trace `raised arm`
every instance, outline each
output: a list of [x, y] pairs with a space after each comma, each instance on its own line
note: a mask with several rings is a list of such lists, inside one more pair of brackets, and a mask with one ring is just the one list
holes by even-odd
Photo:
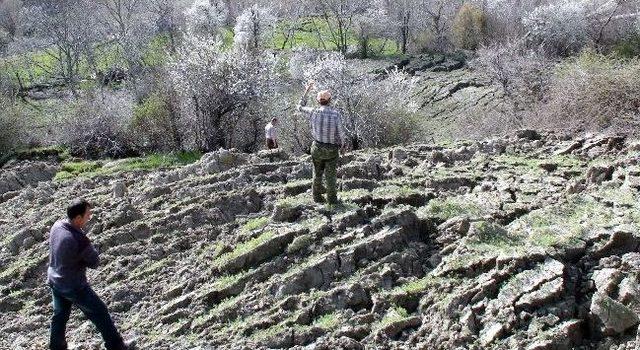
[[314, 83], [313, 82], [309, 82], [306, 86], [305, 90], [297, 106], [297, 110], [304, 113], [309, 114], [315, 109], [311, 107], [307, 107], [306, 105], [308, 101], [308, 95], [311, 89], [314, 85]]

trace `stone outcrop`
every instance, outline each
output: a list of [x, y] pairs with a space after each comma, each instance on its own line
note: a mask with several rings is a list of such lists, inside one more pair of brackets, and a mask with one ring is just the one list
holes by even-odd
[[[485, 141], [460, 141], [449, 145], [419, 144], [387, 149], [352, 152], [343, 157], [338, 168], [341, 206], [316, 205], [311, 198], [311, 169], [308, 157], [289, 157], [278, 152], [249, 155], [235, 150], [219, 150], [188, 166], [170, 170], [122, 173], [55, 181], [56, 164], [27, 162], [5, 166], [0, 181], [0, 347], [46, 349], [51, 298], [45, 284], [48, 228], [61, 217], [69, 196], [85, 197], [97, 205], [88, 232], [102, 253], [102, 266], [88, 275], [96, 291], [104, 298], [125, 336], [136, 336], [143, 349], [240, 349], [251, 348], [336, 349], [636, 349], [640, 347], [640, 231], [640, 173], [637, 144], [618, 136], [588, 135], [577, 137], [533, 130], [519, 130], [511, 134]], [[100, 336], [74, 313], [68, 329], [69, 342], [77, 348], [97, 349]], [[485, 89], [471, 83], [430, 92], [435, 98]], [[442, 59], [427, 68], [408, 62], [422, 78], [452, 63]]]

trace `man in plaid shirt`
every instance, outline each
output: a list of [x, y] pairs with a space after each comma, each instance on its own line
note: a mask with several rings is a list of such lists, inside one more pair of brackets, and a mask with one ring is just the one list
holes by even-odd
[[308, 116], [310, 120], [313, 141], [311, 149], [311, 154], [314, 167], [313, 178], [313, 198], [315, 202], [320, 203], [325, 201], [322, 194], [325, 191], [322, 185], [322, 179], [324, 174], [326, 182], [327, 203], [332, 204], [338, 204], [336, 185], [336, 181], [337, 163], [340, 151], [345, 149], [345, 143], [346, 139], [340, 111], [330, 106], [331, 98], [331, 94], [328, 90], [320, 91], [317, 96], [317, 101], [320, 107], [306, 107], [309, 92], [314, 84], [309, 82], [298, 106], [298, 111], [302, 112]]

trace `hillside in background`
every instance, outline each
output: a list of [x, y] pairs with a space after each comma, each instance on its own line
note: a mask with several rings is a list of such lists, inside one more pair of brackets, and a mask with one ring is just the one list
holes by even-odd
[[84, 159], [125, 158], [177, 152], [204, 152], [234, 148], [249, 153], [261, 150], [263, 126], [274, 117], [281, 119], [281, 146], [294, 155], [308, 152], [307, 126], [294, 111], [306, 81], [315, 81], [316, 90], [329, 89], [334, 92], [332, 104], [343, 111], [349, 146], [354, 149], [387, 147], [402, 144], [490, 137], [523, 128], [581, 133], [590, 131], [636, 134], [640, 124], [640, 2], [636, 0], [545, 1], [415, 0], [389, 1], [368, 0], [290, 1], [162, 0], [6, 0], [0, 3], [0, 164], [27, 149], [47, 147], [64, 148], [70, 155]]

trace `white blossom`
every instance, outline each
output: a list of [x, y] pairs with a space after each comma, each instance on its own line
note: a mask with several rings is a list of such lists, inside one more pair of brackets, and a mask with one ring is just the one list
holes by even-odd
[[244, 10], [237, 20], [234, 30], [234, 46], [236, 50], [258, 50], [267, 46], [268, 39], [270, 39], [276, 24], [276, 18], [269, 9], [259, 7], [255, 5]]
[[222, 0], [195, 0], [193, 3], [185, 12], [187, 26], [190, 33], [196, 35], [210, 35], [215, 36], [223, 25], [228, 15], [227, 8]]

